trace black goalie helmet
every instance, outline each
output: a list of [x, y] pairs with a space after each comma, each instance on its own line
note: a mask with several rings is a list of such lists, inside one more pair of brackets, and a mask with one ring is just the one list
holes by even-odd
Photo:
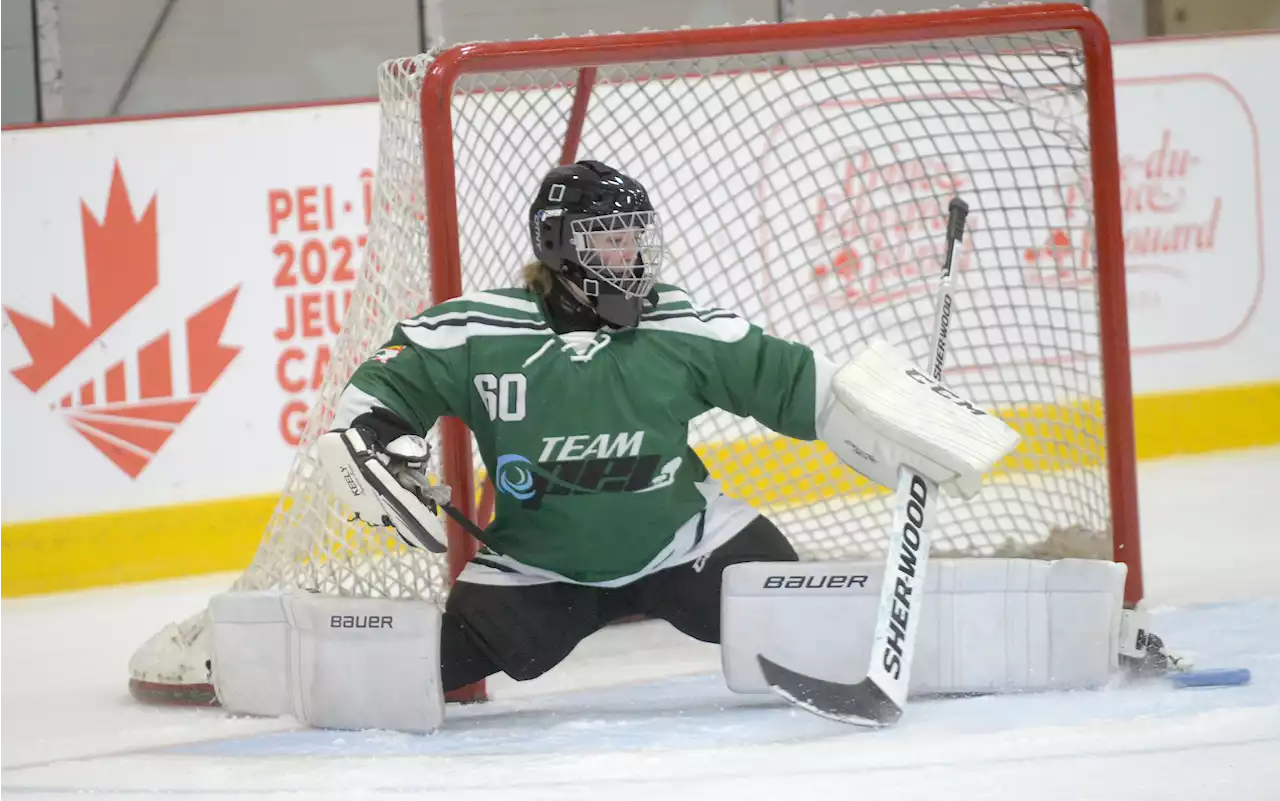
[[545, 176], [530, 209], [530, 232], [535, 257], [558, 275], [562, 275], [606, 323], [621, 327], [635, 327], [657, 281], [663, 245], [659, 221], [645, 189], [638, 181], [598, 161], [581, 161], [554, 168]]

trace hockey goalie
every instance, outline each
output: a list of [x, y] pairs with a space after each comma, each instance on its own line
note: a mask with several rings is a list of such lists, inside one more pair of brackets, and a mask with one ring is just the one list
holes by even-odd
[[[679, 288], [661, 283], [663, 242], [658, 215], [640, 182], [600, 162], [584, 161], [551, 169], [538, 188], [528, 216], [534, 262], [524, 270], [523, 286], [464, 295], [398, 324], [388, 341], [355, 371], [341, 398], [330, 430], [318, 442], [321, 469], [345, 508], [371, 526], [389, 526], [409, 547], [444, 551], [445, 535], [438, 513], [451, 491], [428, 480], [426, 435], [441, 415], [460, 418], [474, 434], [496, 492], [495, 517], [481, 535], [482, 549], [457, 578], [443, 610], [431, 603], [270, 592], [225, 594], [213, 600], [213, 678], [221, 704], [233, 711], [294, 715], [311, 726], [432, 731], [445, 717], [444, 693], [501, 672], [519, 681], [538, 677], [565, 659], [583, 639], [617, 619], [636, 615], [665, 620], [686, 636], [721, 645], [727, 682], [735, 691], [768, 691], [754, 657], [770, 652], [829, 680], [855, 679], [874, 626], [881, 568], [863, 564], [801, 563], [784, 533], [748, 503], [723, 494], [687, 441], [690, 421], [714, 407], [754, 419], [783, 436], [826, 443], [849, 466], [886, 488], [896, 486], [899, 466], [907, 464], [948, 493], [967, 499], [981, 491], [981, 475], [1015, 447], [1017, 432], [919, 372], [885, 341], [869, 342], [849, 364], [836, 365], [804, 345], [770, 336], [730, 310], [702, 307]], [[1123, 565], [1099, 561], [965, 560], [938, 566], [927, 586], [916, 674], [924, 691], [1003, 691], [1096, 685], [1107, 681], [1121, 655]]]

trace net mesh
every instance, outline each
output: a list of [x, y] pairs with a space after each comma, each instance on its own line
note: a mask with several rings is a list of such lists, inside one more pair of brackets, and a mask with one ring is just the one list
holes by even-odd
[[[946, 379], [960, 394], [1008, 419], [1025, 434], [1019, 450], [995, 469], [981, 498], [968, 504], [942, 499], [934, 553], [953, 556], [1074, 555], [1110, 558], [1111, 551], [1088, 140], [1083, 56], [1076, 34], [1066, 32], [599, 67], [576, 156], [605, 161], [642, 181], [662, 215], [666, 250], [662, 281], [683, 286], [700, 304], [734, 309], [772, 334], [801, 341], [840, 363], [879, 335], [926, 364], [948, 200], [959, 193], [973, 208], [955, 274], [956, 294]], [[430, 303], [419, 96], [428, 55], [386, 63], [380, 72], [381, 132], [375, 211], [363, 271], [293, 470], [257, 556], [239, 582], [240, 588], [301, 587], [349, 595], [444, 598], [448, 574], [439, 557], [404, 549], [392, 535], [349, 524], [321, 484], [312, 450], [350, 373], [388, 336], [391, 326]], [[525, 231], [528, 203], [543, 173], [560, 159], [580, 72], [536, 69], [522, 74], [466, 75], [452, 99], [462, 283], [465, 291], [515, 285], [530, 252]], [[726, 490], [766, 511], [806, 559], [874, 557], [882, 554], [891, 513], [888, 495], [841, 466], [821, 444], [792, 441], [725, 412], [711, 412], [692, 423], [691, 442]]]

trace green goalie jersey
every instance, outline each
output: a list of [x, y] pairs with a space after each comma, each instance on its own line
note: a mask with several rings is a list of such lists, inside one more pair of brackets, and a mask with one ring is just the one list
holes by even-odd
[[558, 580], [615, 587], [654, 570], [694, 559], [733, 535], [757, 514], [744, 503], [722, 495], [688, 442], [690, 420], [715, 407], [755, 420], [781, 434], [804, 440], [815, 439], [817, 371], [823, 370], [808, 347], [769, 336], [731, 311], [695, 307], [683, 290], [659, 285], [658, 303], [647, 311], [636, 329], [555, 334], [539, 295], [519, 288], [479, 292], [442, 303], [397, 326], [389, 342], [356, 370], [338, 405], [335, 429], [376, 407], [386, 407], [424, 436], [440, 416], [459, 417], [474, 433], [485, 467], [496, 489], [495, 518], [484, 532], [482, 551], [462, 579], [512, 583]]

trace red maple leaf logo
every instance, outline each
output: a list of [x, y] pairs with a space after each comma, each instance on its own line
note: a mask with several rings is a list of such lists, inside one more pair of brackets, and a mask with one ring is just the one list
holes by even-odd
[[135, 219], [118, 161], [114, 168], [106, 211], [99, 223], [85, 203], [80, 202], [85, 251], [85, 268], [89, 302], [89, 322], [81, 321], [57, 295], [52, 298], [52, 323], [48, 325], [5, 306], [6, 311], [31, 357], [31, 364], [12, 371], [14, 376], [32, 391], [39, 390], [92, 342], [157, 286], [157, 245], [155, 200], [153, 196], [142, 217]]
[[[62, 410], [68, 423], [131, 477], [137, 477], [241, 350], [219, 342], [239, 290], [239, 285], [188, 317], [185, 324], [189, 395], [175, 398], [169, 331], [164, 332], [106, 369], [102, 376], [90, 376], [76, 392], [63, 395], [55, 405]], [[158, 286], [158, 256], [155, 196], [151, 198], [141, 218], [135, 217], [119, 162], [115, 164], [105, 213], [99, 222], [82, 200], [81, 207], [89, 320], [83, 322], [59, 297], [52, 297], [52, 321], [48, 324], [4, 306], [30, 356], [31, 363], [13, 370], [12, 374], [33, 392], [37, 392]], [[128, 378], [131, 373], [136, 380], [131, 389]]]

